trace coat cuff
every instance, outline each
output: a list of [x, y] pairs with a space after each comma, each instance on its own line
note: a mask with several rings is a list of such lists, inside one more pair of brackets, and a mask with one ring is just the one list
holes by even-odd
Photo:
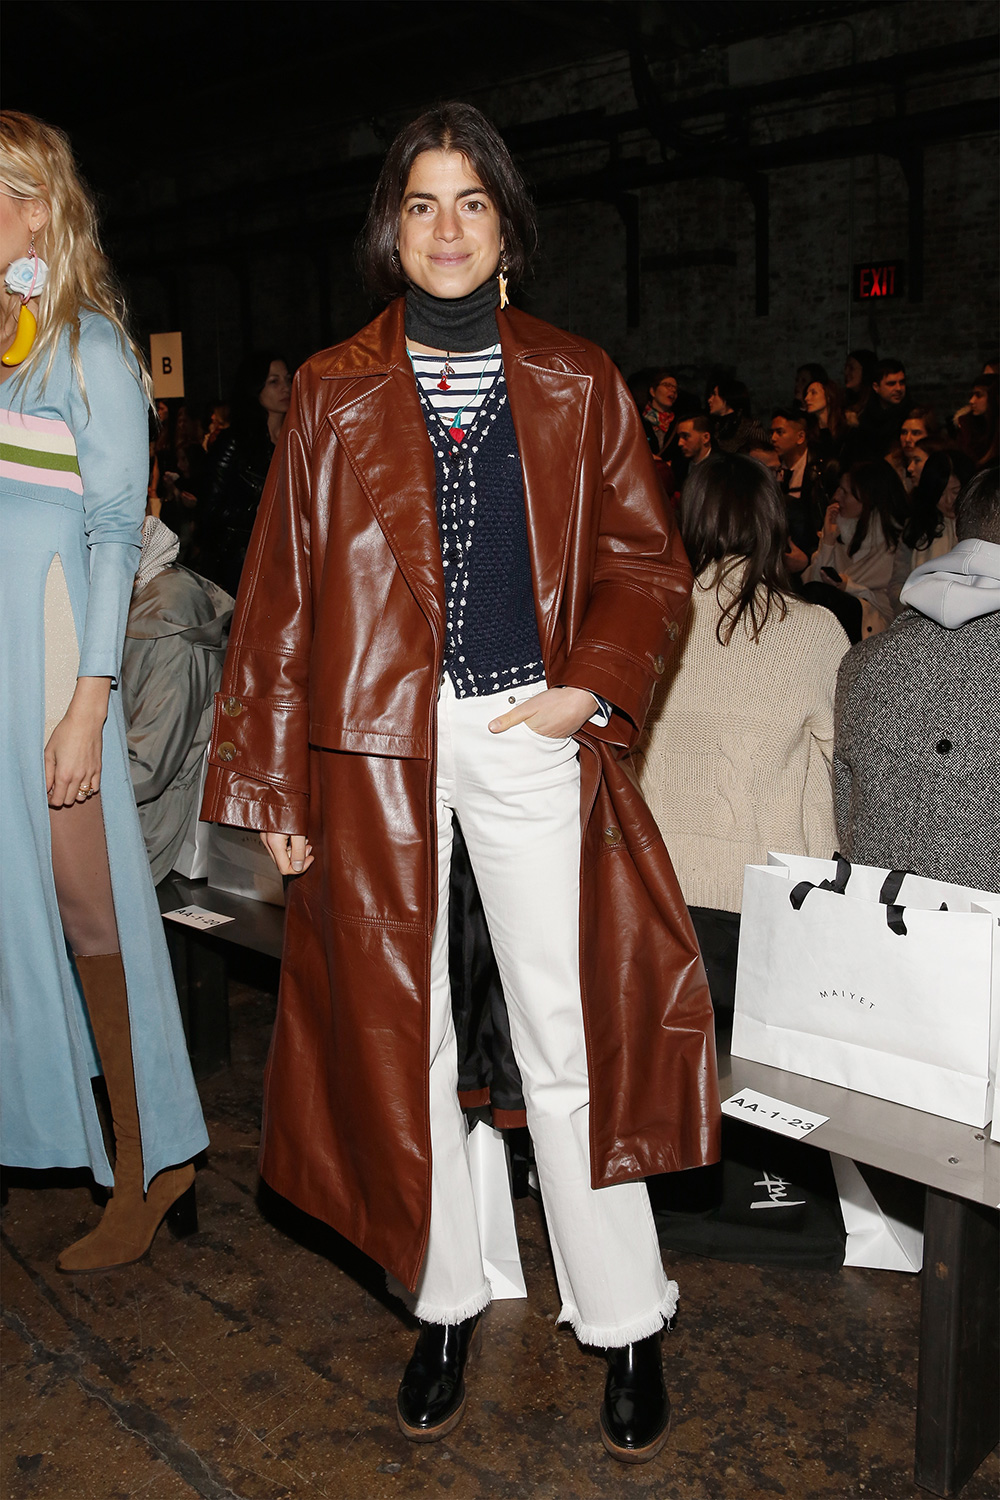
[[[203, 820], [227, 823], [266, 832], [305, 833], [308, 814], [308, 704], [218, 693], [216, 697], [202, 815]], [[276, 776], [270, 768], [280, 764], [286, 771]]]

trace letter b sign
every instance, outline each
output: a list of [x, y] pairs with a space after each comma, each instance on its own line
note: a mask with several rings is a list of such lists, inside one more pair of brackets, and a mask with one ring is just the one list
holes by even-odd
[[182, 335], [178, 332], [150, 335], [150, 366], [153, 376], [154, 394], [157, 399], [183, 397], [185, 393], [183, 367]]

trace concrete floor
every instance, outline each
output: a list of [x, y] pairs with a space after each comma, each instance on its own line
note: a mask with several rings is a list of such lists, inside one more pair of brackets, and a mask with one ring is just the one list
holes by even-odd
[[[378, 1270], [326, 1229], [259, 1191], [255, 1172], [261, 1069], [274, 1002], [269, 995], [239, 986], [233, 992], [234, 1066], [202, 1086], [213, 1146], [198, 1179], [200, 1233], [179, 1243], [162, 1230], [145, 1262], [109, 1276], [65, 1278], [54, 1271], [55, 1254], [98, 1216], [87, 1187], [13, 1179], [3, 1219], [2, 1488], [3, 1500], [285, 1500], [395, 1500], [445, 1494], [452, 1500], [652, 1500], [749, 1500], [780, 1495], [796, 1500], [904, 1500], [927, 1495], [911, 1482], [920, 1279], [902, 1274], [845, 1270], [837, 1274], [767, 1270], [672, 1255], [668, 1268], [681, 1284], [681, 1309], [665, 1349], [675, 1426], [664, 1454], [648, 1466], [625, 1468], [605, 1457], [596, 1428], [604, 1365], [553, 1324], [558, 1304], [539, 1207], [529, 1198], [516, 1205], [529, 1300], [497, 1303], [490, 1310], [464, 1422], [446, 1442], [424, 1447], [408, 1444], [395, 1427], [394, 1393], [414, 1336], [384, 1292]], [[993, 1500], [1000, 1488], [996, 1453], [962, 1491], [963, 1500]]]

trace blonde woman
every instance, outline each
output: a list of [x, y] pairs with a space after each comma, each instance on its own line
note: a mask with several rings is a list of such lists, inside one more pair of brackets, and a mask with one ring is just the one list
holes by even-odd
[[[118, 679], [125, 621], [140, 548], [148, 465], [148, 381], [123, 325], [123, 307], [97, 239], [93, 207], [63, 133], [28, 116], [3, 111], [0, 118], [0, 354], [0, 517], [4, 538], [0, 603], [3, 847], [0, 869], [0, 1074], [0, 1154], [5, 1164], [31, 1168], [87, 1166], [113, 1193], [98, 1225], [58, 1258], [63, 1272], [99, 1271], [140, 1258], [170, 1210], [178, 1233], [194, 1227], [193, 1158], [207, 1140], [187, 1055], [159, 917], [130, 784]], [[102, 1071], [112, 1106], [116, 1152], [114, 1172], [106, 1154], [90, 1081]]]

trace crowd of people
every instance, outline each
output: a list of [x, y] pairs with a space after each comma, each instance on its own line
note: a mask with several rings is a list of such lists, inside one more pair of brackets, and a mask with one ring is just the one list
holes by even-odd
[[[453, 103], [404, 126], [385, 160], [360, 245], [366, 284], [387, 306], [362, 333], [291, 372], [273, 350], [250, 356], [203, 432], [187, 407], [162, 403], [148, 444], [150, 392], [66, 137], [27, 115], [2, 116], [0, 258], [10, 262], [2, 299], [3, 701], [7, 857], [2, 863], [3, 1161], [20, 1167], [87, 1166], [113, 1193], [99, 1223], [58, 1258], [66, 1274], [113, 1269], [143, 1256], [165, 1217], [194, 1228], [194, 1158], [206, 1144], [151, 877], [167, 873], [205, 785], [205, 820], [257, 830], [288, 887], [281, 988], [267, 1077], [261, 1170], [270, 1185], [380, 1261], [421, 1330], [397, 1393], [396, 1418], [408, 1439], [433, 1442], [455, 1429], [464, 1411], [466, 1361], [489, 1300], [458, 1081], [463, 1069], [449, 959], [452, 852], [463, 848], [487, 919], [561, 1295], [561, 1320], [608, 1359], [599, 1430], [610, 1456], [630, 1464], [655, 1458], [670, 1429], [660, 1336], [679, 1295], [665, 1274], [643, 1178], [717, 1162], [721, 1130], [712, 1014], [732, 1009], [744, 866], [778, 851], [852, 857], [1000, 890], [1000, 497], [997, 484], [997, 360], [972, 379], [968, 406], [946, 421], [911, 399], [901, 361], [852, 350], [841, 389], [817, 363], [798, 368], [790, 401], [761, 422], [744, 383], [716, 370], [698, 401], [666, 367], [623, 380], [603, 351], [508, 304], [536, 243], [534, 209], [502, 138], [476, 108]], [[89, 1084], [98, 1070], [107, 1080], [116, 1150], [112, 1165]]]
[[913, 566], [950, 551], [955, 542], [955, 497], [974, 473], [998, 463], [998, 357], [990, 358], [970, 382], [968, 403], [944, 421], [930, 406], [913, 400], [902, 360], [855, 348], [846, 358], [841, 387], [821, 364], [809, 362], [796, 369], [791, 400], [765, 417], [754, 413], [747, 385], [723, 372], [711, 372], [701, 400], [682, 390], [677, 374], [664, 367], [637, 372], [630, 379], [664, 491], [683, 514], [688, 476], [701, 464], [737, 452], [775, 469], [786, 499], [788, 543], [784, 561], [797, 593], [834, 610], [853, 642], [886, 628], [898, 614], [900, 589]]

